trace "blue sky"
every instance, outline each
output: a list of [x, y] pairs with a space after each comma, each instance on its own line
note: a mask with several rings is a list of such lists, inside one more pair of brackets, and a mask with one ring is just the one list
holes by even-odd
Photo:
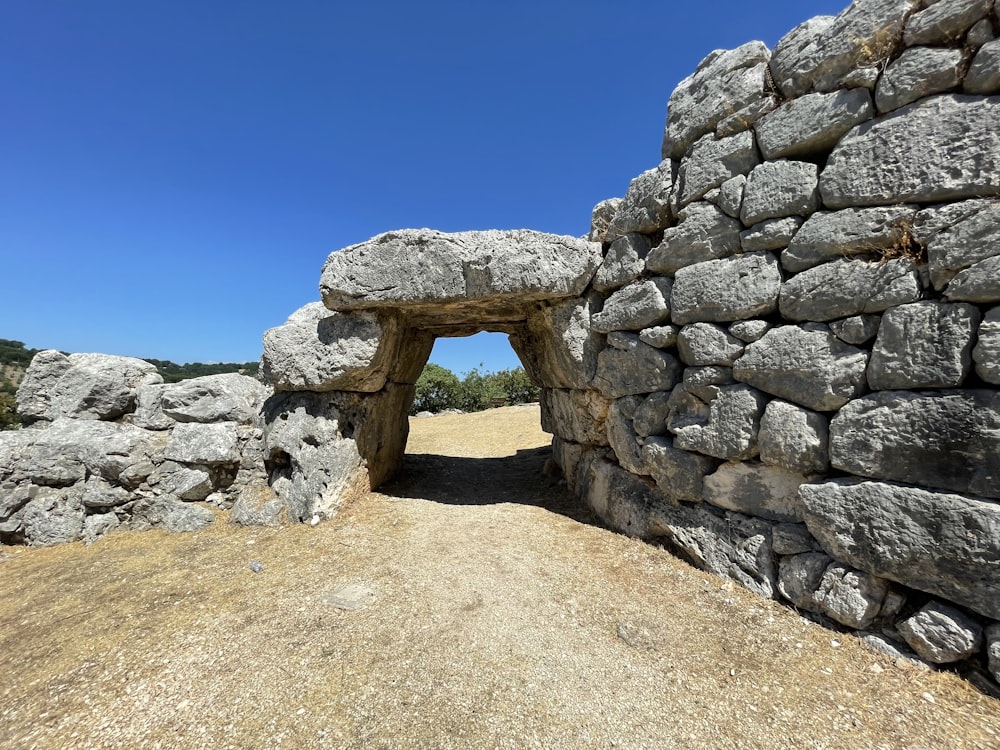
[[[4, 3], [0, 19], [0, 279], [0, 337], [22, 340], [29, 346], [195, 361], [248, 361], [260, 357], [262, 333], [317, 296], [320, 270], [328, 253], [391, 229], [426, 226], [446, 231], [518, 227], [578, 236], [588, 231], [590, 210], [600, 199], [623, 194], [631, 178], [657, 163], [668, 95], [708, 52], [759, 38], [772, 47], [785, 32], [812, 15], [840, 12], [847, 2], [718, 1], [713, 3], [558, 0], [371, 2], [292, 0], [284, 2], [35, 0]], [[440, 341], [431, 359], [460, 373], [480, 364], [491, 370], [517, 366], [504, 336]]]

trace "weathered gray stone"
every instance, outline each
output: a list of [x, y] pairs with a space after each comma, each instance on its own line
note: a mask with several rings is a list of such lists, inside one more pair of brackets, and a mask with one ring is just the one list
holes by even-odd
[[834, 467], [857, 475], [1000, 498], [1000, 393], [983, 389], [919, 393], [896, 391], [883, 391], [854, 400], [843, 408], [831, 422], [831, 463]]
[[795, 321], [826, 321], [866, 313], [876, 313], [893, 306], [914, 302], [920, 299], [923, 294], [917, 265], [914, 261], [900, 258], [881, 263], [843, 259], [831, 261], [802, 272], [783, 284], [780, 291], [779, 310], [785, 318]]
[[317, 301], [298, 309], [283, 325], [266, 331], [264, 335], [264, 350], [261, 362], [261, 376], [277, 390], [339, 390], [378, 391], [383, 387], [398, 352], [400, 331], [398, 322], [385, 316], [380, 320], [376, 313], [368, 311], [350, 313], [332, 312]]
[[[523, 230], [446, 233], [425, 229], [384, 233], [366, 242], [331, 253], [324, 266], [320, 286], [324, 305], [334, 311], [370, 309], [382, 307], [413, 309], [430, 306], [441, 314], [457, 317], [459, 322], [467, 322], [467, 310], [448, 306], [448, 302], [496, 306], [579, 296], [590, 281], [601, 261], [601, 245], [583, 239], [545, 234]], [[441, 322], [455, 322], [450, 318]]]
[[188, 423], [177, 424], [163, 453], [165, 459], [181, 463], [205, 465], [238, 463], [240, 459], [236, 424], [231, 422], [212, 424]]
[[872, 340], [877, 335], [881, 320], [881, 316], [873, 314], [866, 314], [853, 316], [839, 320], [830, 322], [829, 327], [836, 337], [848, 344], [859, 346]]
[[993, 24], [989, 18], [984, 18], [973, 25], [969, 30], [966, 37], [966, 43], [967, 47], [973, 50], [978, 50], [980, 47], [996, 38], [993, 28]]
[[874, 390], [917, 388], [942, 388], [960, 386], [971, 369], [971, 352], [980, 317], [979, 309], [969, 304], [949, 304], [933, 302], [919, 302], [889, 309], [882, 317], [878, 335], [868, 364], [867, 379], [870, 387]]
[[827, 208], [872, 205], [886, 205], [910, 202], [923, 203], [1000, 195], [1000, 159], [995, 158], [1000, 149], [1000, 97], [983, 98], [951, 94], [944, 94], [927, 98], [902, 108], [885, 117], [858, 126], [838, 143], [820, 177], [820, 192]]
[[756, 128], [758, 141], [764, 158], [769, 160], [825, 152], [831, 150], [841, 138], [855, 126], [874, 117], [875, 112], [870, 92], [864, 87], [824, 94], [818, 93], [807, 94], [783, 104], [760, 121]]
[[114, 512], [91, 514], [85, 517], [82, 538], [85, 544], [92, 544], [100, 538], [108, 534], [121, 526], [121, 522]]
[[671, 297], [672, 319], [674, 323], [683, 324], [700, 321], [725, 322], [756, 317], [773, 312], [777, 307], [777, 299], [781, 284], [781, 275], [776, 257], [766, 252], [708, 261], [685, 267], [677, 271]]
[[739, 384], [727, 386], [693, 386], [682, 385], [674, 389], [671, 395], [667, 427], [674, 436], [674, 444], [677, 448], [694, 451], [725, 460], [742, 460], [754, 457], [758, 451], [757, 439], [760, 421], [766, 401], [762, 394], [752, 388]]
[[665, 321], [671, 316], [669, 306], [672, 283], [669, 278], [654, 278], [631, 283], [615, 292], [608, 298], [602, 310], [591, 317], [591, 328], [599, 333], [607, 333], [617, 330], [630, 330], [637, 331]]
[[688, 366], [720, 365], [729, 366], [744, 352], [744, 343], [730, 334], [723, 328], [715, 324], [700, 322], [684, 326], [679, 333], [677, 344], [681, 360]]
[[131, 500], [131, 495], [125, 488], [111, 484], [99, 477], [93, 475], [85, 483], [82, 496], [82, 503], [87, 508], [92, 508], [104, 509], [122, 505]]
[[613, 349], [605, 349], [599, 354], [597, 370], [593, 383], [607, 398], [613, 399], [628, 395], [651, 393], [655, 391], [671, 390], [680, 378], [681, 364], [673, 355], [638, 341], [635, 349], [631, 351], [624, 351]]
[[783, 218], [766, 220], [740, 233], [741, 248], [745, 252], [753, 252], [767, 250], [779, 250], [785, 248], [790, 242], [803, 223], [803, 219], [795, 216]]
[[44, 547], [78, 540], [82, 538], [84, 525], [83, 491], [80, 486], [64, 489], [40, 489], [25, 506], [19, 517], [26, 543], [35, 547]]
[[1000, 93], [1000, 38], [983, 44], [974, 58], [963, 83], [963, 90], [969, 94], [987, 95]]
[[925, 605], [914, 615], [898, 623], [896, 627], [907, 643], [920, 657], [930, 662], [939, 664], [956, 662], [971, 656], [979, 651], [983, 642], [983, 630], [981, 626], [959, 610], [941, 603], [932, 601]]
[[768, 321], [760, 320], [746, 320], [732, 323], [729, 327], [729, 332], [734, 336], [740, 340], [747, 343], [752, 343], [763, 337], [772, 326]]
[[763, 163], [754, 168], [747, 178], [741, 212], [741, 219], [744, 225], [751, 226], [767, 219], [795, 216], [810, 216], [819, 206], [818, 177], [818, 166], [809, 162], [778, 160]]
[[829, 425], [826, 417], [820, 414], [781, 400], [773, 400], [767, 406], [762, 418], [758, 437], [761, 462], [805, 475], [826, 472], [829, 467]]
[[779, 523], [772, 529], [772, 545], [776, 554], [783, 555], [795, 555], [811, 551], [817, 550], [818, 546], [815, 540], [809, 532], [804, 523]]
[[771, 329], [758, 341], [747, 346], [745, 354], [734, 363], [734, 375], [739, 380], [776, 396], [817, 411], [830, 411], [838, 409], [864, 390], [867, 353], [838, 341], [825, 326], [813, 324], [805, 326], [781, 326]]
[[742, 174], [734, 177], [726, 181], [720, 186], [717, 204], [728, 216], [739, 219], [743, 198], [743, 194], [746, 182], [746, 177]]
[[640, 341], [656, 348], [668, 348], [674, 346], [676, 343], [680, 328], [673, 325], [665, 325], [663, 326], [656, 326], [642, 330], [639, 334]]
[[699, 65], [693, 74], [684, 79], [671, 94], [668, 106], [668, 114], [662, 152], [662, 158], [682, 159], [690, 145], [702, 136], [712, 132], [721, 120], [764, 98], [765, 73], [770, 53], [762, 42], [750, 42], [736, 49], [728, 51], [717, 50], [709, 54]]
[[702, 366], [700, 367], [688, 367], [684, 370], [682, 382], [686, 385], [693, 387], [711, 385], [730, 385], [735, 383], [731, 367], [723, 366]]
[[992, 0], [938, 0], [908, 19], [904, 35], [904, 42], [909, 47], [917, 45], [946, 45], [958, 42], [970, 27], [989, 13], [993, 5]]
[[[587, 388], [596, 371], [598, 355], [603, 348], [603, 337], [592, 329], [590, 323], [593, 311], [600, 308], [600, 295], [592, 294], [585, 297], [550, 304], [542, 307], [529, 316], [525, 329], [510, 336], [509, 341], [534, 381], [543, 386], [565, 388]], [[426, 360], [426, 353], [421, 362]]]
[[596, 205], [592, 211], [591, 228], [587, 238], [592, 242], [597, 242], [601, 243], [605, 242], [608, 229], [616, 213], [622, 202], [622, 198], [611, 198], [600, 202]]
[[972, 353], [972, 357], [976, 364], [976, 371], [980, 378], [991, 384], [1000, 385], [1000, 307], [996, 307], [989, 310], [984, 317], [978, 332], [978, 341]]
[[621, 466], [634, 474], [647, 474], [642, 458], [642, 447], [639, 437], [634, 428], [633, 421], [634, 414], [638, 406], [644, 399], [640, 396], [628, 396], [612, 402], [607, 414], [607, 434], [606, 441], [611, 447]]
[[188, 466], [171, 461], [166, 461], [149, 476], [147, 481], [160, 495], [170, 495], [186, 501], [196, 501], [206, 499], [215, 489], [210, 471], [204, 466]]
[[639, 340], [637, 336], [634, 332], [620, 331], [612, 331], [606, 336], [606, 346], [623, 351], [635, 351]]
[[669, 411], [669, 393], [665, 392], [651, 393], [637, 406], [632, 418], [633, 422], [633, 428], [640, 437], [647, 437], [667, 434], [666, 421]]
[[890, 112], [924, 97], [951, 89], [957, 86], [960, 80], [960, 68], [963, 58], [963, 51], [959, 49], [918, 47], [906, 50], [900, 57], [889, 64], [879, 81], [875, 96], [875, 104], [880, 114]]
[[755, 141], [753, 132], [747, 130], [726, 138], [718, 139], [713, 135], [707, 135], [698, 140], [691, 148], [680, 164], [677, 181], [680, 206], [685, 205], [704, 196], [711, 190], [720, 186], [728, 180], [738, 175], [746, 175], [756, 165], [760, 163], [760, 156]]
[[652, 476], [660, 490], [676, 502], [701, 502], [703, 498], [704, 478], [718, 466], [718, 461], [700, 454], [676, 448], [670, 437], [649, 437], [642, 446], [642, 463], [646, 473]]
[[853, 255], [872, 256], [883, 256], [891, 249], [900, 247], [906, 235], [906, 229], [913, 220], [916, 208], [909, 206], [890, 206], [870, 208], [848, 208], [840, 211], [815, 213], [807, 219], [781, 256], [782, 265], [786, 270], [794, 272], [802, 271], [830, 260]]
[[707, 202], [698, 202], [683, 208], [681, 223], [665, 231], [662, 242], [651, 250], [646, 260], [646, 268], [655, 273], [674, 273], [680, 268], [704, 261], [730, 256], [739, 251], [741, 226], [739, 221], [726, 215], [721, 209]]
[[749, 462], [726, 462], [704, 480], [704, 500], [718, 507], [781, 522], [798, 522], [803, 520], [801, 504], [798, 498], [798, 487], [808, 479], [797, 473], [778, 467]]
[[99, 354], [75, 354], [65, 355], [53, 349], [37, 353], [28, 368], [18, 389], [16, 400], [19, 415], [30, 420], [52, 420], [62, 417], [93, 420], [112, 420], [132, 411], [135, 406], [136, 389], [142, 385], [162, 382], [162, 377], [158, 374], [154, 365], [136, 358]]
[[1000, 507], [995, 503], [956, 495], [876, 482], [853, 482], [845, 480], [833, 480], [822, 484], [803, 485], [800, 490], [807, 526], [825, 550], [833, 557], [874, 575], [896, 581], [906, 586], [941, 596], [993, 618], [1000, 617], [1000, 601], [996, 596], [1000, 581]]
[[209, 508], [184, 502], [169, 495], [152, 498], [144, 498], [137, 501], [133, 509], [130, 527], [135, 530], [146, 530], [156, 528], [178, 533], [198, 531], [214, 521], [216, 516]]
[[632, 233], [620, 237], [612, 243], [594, 277], [592, 285], [597, 292], [607, 292], [612, 291], [638, 278], [645, 266], [644, 261], [650, 250], [650, 240], [643, 234]]
[[816, 593], [823, 579], [824, 574], [832, 561], [829, 556], [820, 552], [805, 551], [799, 554], [783, 557], [779, 563], [778, 589], [782, 596], [800, 609], [815, 612], [819, 610], [816, 600]]
[[285, 509], [284, 505], [271, 488], [265, 483], [259, 482], [243, 488], [232, 508], [230, 515], [230, 521], [235, 524], [245, 526], [276, 526], [281, 524], [285, 515]]
[[1000, 682], [1000, 623], [993, 623], [985, 629], [985, 634], [986, 649], [988, 661], [988, 667], [995, 681]]
[[586, 502], [608, 526], [615, 530], [633, 537], [644, 538], [649, 535], [652, 522], [662, 507], [671, 505], [669, 499], [660, 492], [650, 480], [635, 475], [604, 458], [595, 458], [587, 463], [585, 472], [581, 482], [581, 495]]
[[789, 98], [799, 97], [811, 90], [822, 92], [835, 90], [852, 70], [888, 58], [901, 39], [906, 17], [920, 5], [918, 0], [857, 0], [832, 20], [820, 18], [799, 26], [779, 41], [771, 61], [773, 78], [783, 94]]
[[264, 401], [270, 394], [270, 389], [254, 378], [236, 373], [226, 373], [187, 379], [174, 384], [141, 385], [137, 390], [137, 406], [132, 418], [132, 424], [145, 429], [168, 429], [178, 422], [202, 422], [231, 421], [243, 424], [253, 424], [258, 418], [260, 409]]
[[839, 563], [832, 563], [826, 570], [814, 596], [820, 611], [840, 623], [852, 628], [867, 628], [872, 624], [879, 613], [889, 591], [889, 586], [885, 580], [845, 566]]
[[978, 262], [956, 274], [945, 289], [944, 296], [948, 299], [954, 301], [964, 301], [989, 304], [1000, 302], [1000, 256], [994, 256]]
[[541, 424], [543, 429], [565, 440], [581, 444], [596, 445], [608, 445], [606, 421], [610, 402], [594, 390], [584, 390], [543, 389], [541, 397]]
[[632, 180], [624, 198], [618, 208], [605, 235], [605, 242], [611, 242], [629, 233], [651, 233], [667, 227], [672, 217], [670, 203], [673, 186], [672, 167], [669, 161], [663, 161], [659, 166], [644, 172]]
[[763, 117], [777, 107], [778, 103], [774, 97], [769, 96], [758, 100], [748, 105], [719, 121], [715, 131], [716, 138], [725, 138], [750, 129]]
[[942, 290], [958, 272], [986, 259], [1000, 255], [1000, 202], [988, 200], [971, 200], [921, 211], [918, 215], [914, 230], [917, 237], [926, 247], [931, 281], [936, 289]]

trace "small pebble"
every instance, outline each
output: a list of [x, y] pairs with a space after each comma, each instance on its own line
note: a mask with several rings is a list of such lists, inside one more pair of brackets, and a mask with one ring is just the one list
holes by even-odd
[[255, 573], [259, 573], [263, 572], [264, 568], [264, 564], [259, 561], [252, 561], [249, 566], [251, 571]]
[[924, 692], [921, 697], [929, 703], [933, 704], [936, 702], [934, 696], [928, 692]]

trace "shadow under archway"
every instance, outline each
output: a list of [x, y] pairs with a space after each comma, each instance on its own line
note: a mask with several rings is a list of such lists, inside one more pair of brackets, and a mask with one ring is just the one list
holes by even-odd
[[450, 505], [482, 506], [508, 503], [538, 507], [588, 525], [603, 526], [596, 515], [568, 490], [560, 476], [545, 472], [552, 455], [551, 446], [517, 450], [516, 455], [493, 458], [462, 457], [434, 454], [405, 454], [402, 471], [379, 488], [378, 492], [395, 497], [419, 499]]

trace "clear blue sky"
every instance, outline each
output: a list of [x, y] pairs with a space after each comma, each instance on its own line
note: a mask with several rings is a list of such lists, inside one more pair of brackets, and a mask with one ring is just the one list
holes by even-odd
[[[259, 358], [262, 332], [317, 297], [320, 270], [328, 253], [390, 229], [427, 226], [447, 231], [523, 227], [573, 236], [588, 231], [590, 208], [604, 198], [623, 194], [631, 178], [658, 163], [667, 97], [709, 51], [759, 39], [772, 46], [785, 32], [812, 15], [839, 12], [848, 2], [563, 0], [342, 2], [338, 0], [236, 1], [34, 0], [3, 3], [0, 13], [0, 336], [40, 347], [195, 361], [245, 361]], [[445, 341], [431, 359], [460, 373], [483, 362], [489, 371], [517, 365], [504, 336]]]

